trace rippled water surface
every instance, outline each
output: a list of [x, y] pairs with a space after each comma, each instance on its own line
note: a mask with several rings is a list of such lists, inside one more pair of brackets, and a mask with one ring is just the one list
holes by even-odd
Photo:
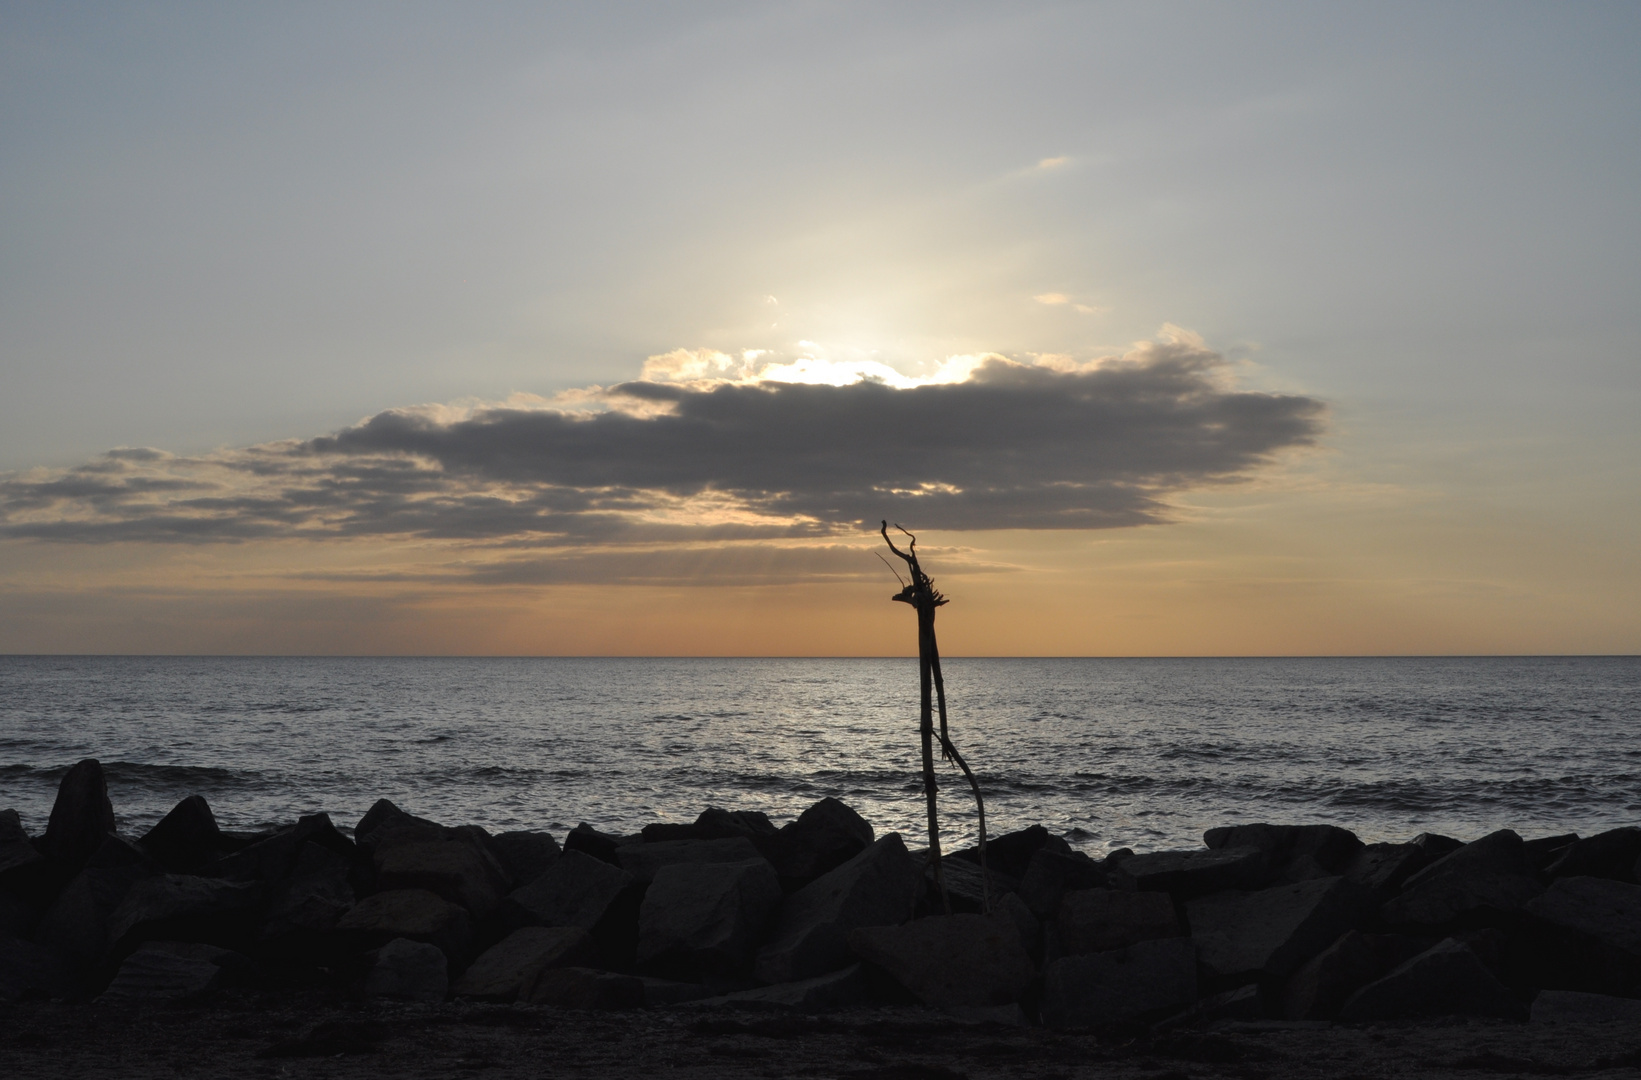
[[[75, 759], [97, 756], [107, 767], [121, 829], [143, 830], [186, 794], [204, 794], [226, 827], [260, 827], [321, 809], [351, 825], [377, 796], [445, 822], [564, 830], [582, 819], [607, 830], [634, 831], [649, 821], [690, 821], [706, 805], [765, 810], [779, 823], [826, 794], [846, 799], [880, 829], [917, 834], [921, 821], [914, 660], [386, 659], [0, 657], [0, 807], [15, 806], [32, 833], [43, 829], [58, 780]], [[1085, 848], [1195, 846], [1210, 825], [1258, 821], [1343, 823], [1368, 840], [1403, 838], [1426, 829], [1469, 838], [1502, 826], [1534, 835], [1641, 823], [1641, 658], [946, 660], [954, 738], [984, 782], [993, 832], [1041, 822]], [[956, 771], [945, 770], [943, 806], [954, 832], [973, 834], [973, 810]]]

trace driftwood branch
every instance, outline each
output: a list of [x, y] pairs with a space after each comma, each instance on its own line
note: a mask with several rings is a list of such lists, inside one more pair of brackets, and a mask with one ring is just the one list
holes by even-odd
[[943, 758], [958, 765], [966, 778], [976, 801], [984, 909], [990, 912], [989, 877], [987, 865], [985, 807], [977, 780], [949, 736], [947, 709], [934, 624], [936, 610], [948, 602], [923, 570], [916, 553], [916, 536], [897, 524], [896, 528], [909, 540], [904, 552], [890, 538], [886, 519], [879, 530], [890, 550], [907, 564], [911, 579], [892, 599], [912, 605], [918, 616], [920, 685], [920, 728], [925, 798], [927, 807], [930, 861], [945, 912], [951, 913], [950, 897], [944, 880], [938, 822], [937, 785], [933, 759], [935, 698], [938, 702], [939, 729], [938, 736]]

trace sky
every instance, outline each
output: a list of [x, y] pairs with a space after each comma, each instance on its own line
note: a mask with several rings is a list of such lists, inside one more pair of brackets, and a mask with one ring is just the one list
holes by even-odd
[[0, 653], [905, 655], [916, 631], [875, 530], [885, 518], [916, 533], [926, 568], [952, 601], [939, 615], [947, 655], [1374, 655], [1641, 653], [1641, 8], [1633, 4], [813, 3], [94, 5], [0, 1]]

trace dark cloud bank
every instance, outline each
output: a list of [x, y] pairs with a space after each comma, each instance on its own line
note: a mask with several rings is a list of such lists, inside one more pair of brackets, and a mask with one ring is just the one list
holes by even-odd
[[600, 392], [604, 411], [489, 408], [452, 417], [438, 410], [393, 410], [328, 436], [183, 459], [148, 450], [115, 451], [87, 465], [48, 474], [14, 474], [0, 481], [0, 528], [11, 537], [56, 541], [230, 542], [261, 538], [412, 537], [526, 547], [819, 537], [873, 527], [883, 516], [922, 529], [1097, 529], [1164, 521], [1173, 492], [1243, 478], [1282, 451], [1316, 442], [1324, 407], [1308, 397], [1237, 391], [1222, 380], [1223, 361], [1197, 343], [1150, 345], [1123, 359], [1080, 371], [989, 359], [965, 381], [898, 389], [866, 380], [850, 385], [632, 382]]

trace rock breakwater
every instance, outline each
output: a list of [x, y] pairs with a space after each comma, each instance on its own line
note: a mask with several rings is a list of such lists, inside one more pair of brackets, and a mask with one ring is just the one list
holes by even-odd
[[206, 800], [191, 795], [142, 838], [119, 837], [99, 764], [87, 759], [65, 775], [44, 834], [29, 837], [14, 811], [0, 811], [0, 1000], [41, 997], [119, 1002], [206, 1001], [222, 987], [327, 987], [360, 997], [435, 1002], [450, 998], [604, 1010], [723, 1005], [804, 1011], [915, 1003], [968, 1017], [1065, 1029], [1255, 1022], [1381, 1021], [1466, 1016], [1512, 1020], [1641, 1019], [1641, 828], [1526, 839], [1505, 828], [1469, 842], [1425, 833], [1404, 843], [1366, 844], [1339, 826], [1236, 825], [1208, 830], [1202, 849], [1088, 857], [1040, 826], [993, 838], [989, 846], [990, 912], [977, 852], [960, 850], [946, 860], [949, 913], [920, 852], [895, 833], [880, 835], [844, 802], [824, 798], [781, 829], [757, 811], [706, 808], [692, 824], [657, 823], [626, 837], [582, 825], [563, 836], [440, 824], [379, 800], [349, 833], [321, 813], [259, 835], [221, 831]]

